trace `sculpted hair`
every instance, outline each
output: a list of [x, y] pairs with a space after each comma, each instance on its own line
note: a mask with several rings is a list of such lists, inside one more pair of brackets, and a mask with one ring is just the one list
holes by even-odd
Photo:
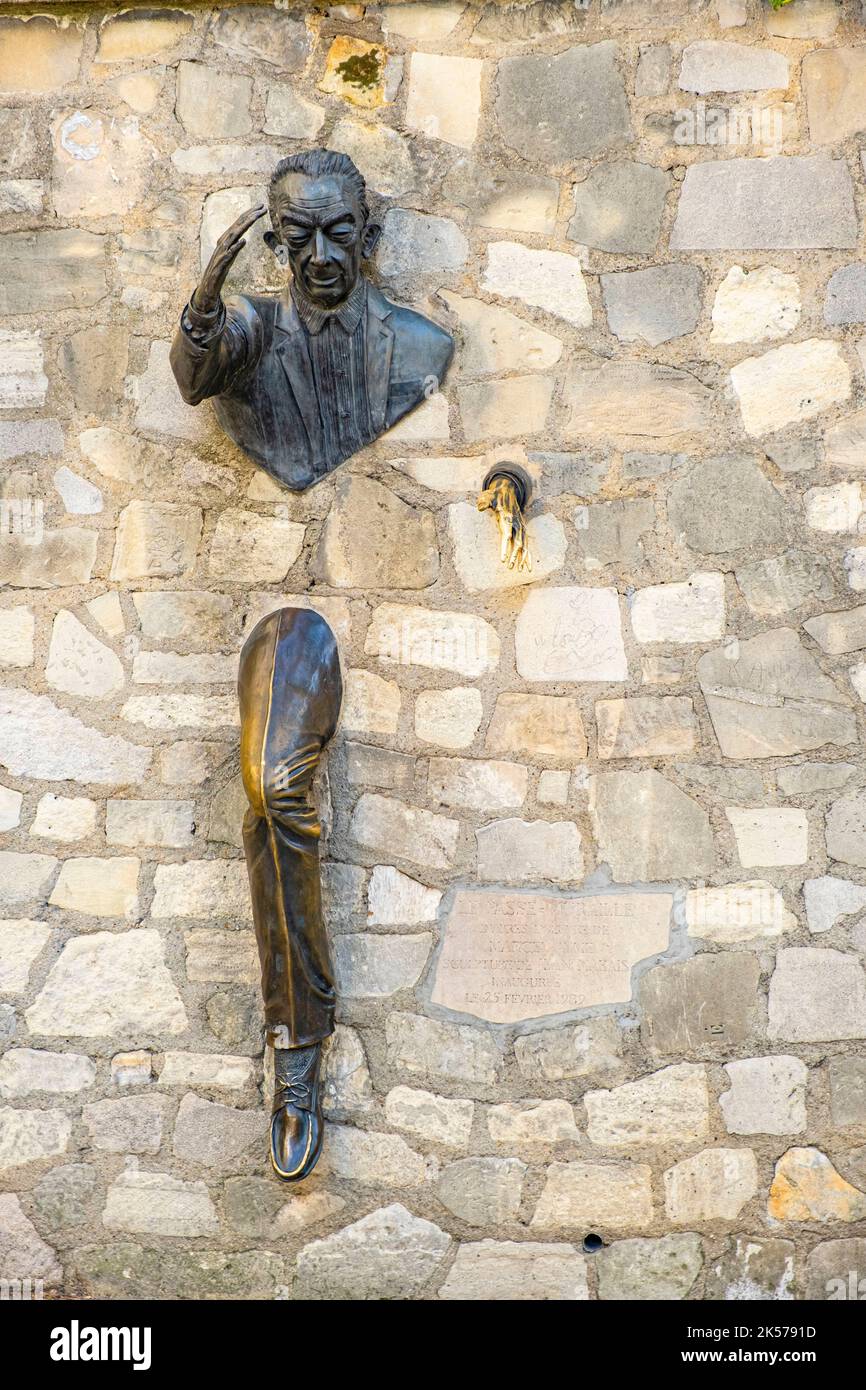
[[275, 207], [275, 194], [280, 181], [289, 173], [301, 173], [314, 178], [329, 176], [340, 178], [348, 187], [359, 203], [363, 219], [367, 221], [369, 217], [365, 180], [350, 157], [345, 154], [319, 148], [290, 155], [279, 162], [273, 172], [269, 187], [269, 208], [272, 223], [276, 230]]

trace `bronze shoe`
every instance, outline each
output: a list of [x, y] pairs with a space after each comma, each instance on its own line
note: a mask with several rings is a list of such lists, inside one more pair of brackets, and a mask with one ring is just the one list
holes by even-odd
[[319, 1089], [320, 1043], [305, 1047], [274, 1050], [275, 1090], [270, 1135], [270, 1152], [272, 1165], [278, 1177], [287, 1182], [300, 1181], [312, 1171], [319, 1157], [323, 1142], [324, 1128]]

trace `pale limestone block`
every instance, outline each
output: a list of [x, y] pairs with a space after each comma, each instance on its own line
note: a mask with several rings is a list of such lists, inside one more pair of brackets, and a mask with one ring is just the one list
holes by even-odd
[[462, 370], [465, 377], [483, 377], [511, 371], [546, 370], [555, 365], [562, 355], [563, 345], [561, 340], [503, 308], [444, 290], [439, 295], [458, 319], [465, 357]]
[[[632, 991], [631, 973], [635, 964], [667, 949], [672, 900], [669, 894], [597, 894], [569, 897], [459, 889], [445, 925], [445, 940], [435, 967], [432, 1002], [497, 1023], [510, 1023], [597, 1005], [629, 1002]], [[568, 863], [560, 861], [546, 876], [567, 875]], [[583, 1036], [583, 1047], [591, 1051], [591, 1038]], [[557, 1057], [565, 1074], [567, 1057]]]
[[818, 50], [806, 53], [803, 62], [802, 79], [808, 114], [810, 138], [815, 145], [836, 144], [866, 129], [866, 55], [860, 47], [853, 46]]
[[61, 1053], [36, 1050], [24, 1047], [10, 1048], [0, 1059], [0, 1098], [11, 1100], [36, 1093], [53, 1094], [74, 1094], [92, 1086], [96, 1078], [96, 1066], [90, 1058], [81, 1054], [65, 1052]]
[[63, 842], [74, 842], [89, 837], [95, 831], [97, 818], [97, 804], [89, 798], [58, 796], [52, 793], [44, 793], [37, 805], [36, 814], [30, 828], [30, 834]]
[[768, 264], [749, 273], [739, 266], [732, 266], [716, 292], [712, 313], [713, 328], [710, 338], [711, 343], [722, 345], [781, 338], [794, 330], [799, 322], [801, 310], [800, 285], [797, 277]]
[[579, 702], [573, 697], [508, 692], [499, 695], [487, 733], [485, 747], [487, 752], [577, 763], [587, 757], [587, 742]]
[[324, 123], [326, 113], [323, 107], [297, 94], [289, 84], [270, 83], [267, 91], [265, 120], [263, 130], [267, 134], [302, 140], [313, 140]]
[[793, 423], [810, 419], [849, 397], [851, 389], [851, 373], [837, 342], [813, 338], [800, 343], [775, 348], [759, 357], [748, 358], [731, 369], [731, 381], [740, 406], [744, 428], [751, 437], [758, 437], [779, 430]]
[[806, 524], [810, 527], [824, 533], [859, 533], [864, 509], [862, 488], [860, 482], [850, 482], [824, 487], [816, 487], [808, 490], [804, 496]]
[[88, 699], [103, 700], [109, 698], [123, 688], [125, 675], [122, 663], [115, 653], [97, 638], [68, 610], [62, 609], [55, 615], [45, 673], [48, 684], [59, 691]]
[[90, 515], [99, 514], [103, 509], [103, 495], [100, 489], [86, 479], [64, 466], [55, 471], [52, 480], [63, 502], [67, 515]]
[[710, 572], [692, 574], [687, 581], [650, 586], [637, 592], [632, 601], [630, 617], [636, 640], [641, 643], [658, 642], [690, 643], [711, 641], [723, 637], [725, 628], [725, 606], [724, 577], [721, 573]]
[[194, 814], [194, 802], [163, 800], [109, 800], [106, 807], [106, 842], [133, 848], [148, 846], [168, 848], [186, 848], [193, 844]]
[[809, 1073], [808, 1068], [799, 1058], [788, 1056], [773, 1056], [734, 1061], [725, 1066], [732, 1087], [720, 1096], [719, 1102], [728, 1132], [734, 1134], [792, 1134], [805, 1132], [807, 1124], [805, 1096]]
[[492, 242], [488, 247], [488, 258], [481, 288], [491, 294], [509, 298], [517, 298], [565, 320], [578, 328], [588, 328], [592, 322], [592, 310], [578, 257], [562, 252], [530, 249], [517, 242]]
[[866, 981], [860, 959], [841, 951], [800, 946], [779, 950], [769, 992], [769, 1038], [797, 1042], [827, 1041], [866, 1037]]
[[413, 47], [417, 44], [434, 43], [445, 38], [454, 30], [466, 8], [465, 3], [455, 3], [451, 0], [438, 0], [434, 3], [427, 3], [423, 0], [413, 0], [413, 3], [399, 3], [387, 4], [382, 7], [382, 27], [386, 34], [394, 34], [411, 41]]
[[336, 936], [332, 948], [337, 986], [340, 996], [349, 999], [387, 998], [405, 989], [411, 989], [417, 984], [426, 965], [434, 937], [429, 932], [407, 935], [392, 934], [380, 935], [353, 932]]
[[442, 1301], [576, 1301], [589, 1299], [586, 1259], [571, 1245], [563, 1243], [549, 1244], [486, 1240], [460, 1244], [453, 1266], [437, 1296]]
[[416, 51], [412, 53], [409, 66], [408, 89], [405, 121], [407, 126], [427, 136], [464, 148], [471, 147], [476, 137], [481, 109], [482, 93], [481, 87], [482, 61], [468, 57], [435, 55]]
[[824, 434], [824, 454], [825, 462], [833, 466], [853, 470], [861, 470], [864, 466], [864, 447], [866, 447], [866, 410], [861, 410], [831, 426]]
[[138, 684], [160, 684], [169, 685], [233, 683], [237, 678], [239, 653], [224, 655], [220, 653], [212, 653], [183, 655], [172, 652], [140, 651], [133, 658], [133, 681]]
[[757, 808], [725, 807], [725, 813], [732, 827], [741, 864], [745, 867], [771, 867], [804, 864], [808, 857], [808, 821], [805, 811], [797, 808]]
[[22, 605], [0, 610], [0, 667], [21, 668], [32, 665], [34, 658], [35, 617], [31, 609]]
[[141, 16], [133, 10], [107, 16], [101, 20], [96, 61], [100, 63], [137, 62], [151, 58], [175, 47], [192, 29], [192, 16], [179, 10], [147, 13]]
[[236, 695], [227, 695], [160, 694], [162, 695], [131, 696], [121, 708], [121, 718], [153, 730], [168, 730], [197, 728], [211, 731], [215, 728], [234, 728], [240, 724]]
[[677, 1146], [688, 1145], [705, 1139], [709, 1133], [709, 1094], [705, 1067], [684, 1064], [669, 1067], [611, 1090], [589, 1091], [584, 1096], [588, 1119], [587, 1133], [591, 1142], [599, 1147], [628, 1151], [648, 1145]]
[[558, 884], [574, 884], [583, 881], [585, 869], [581, 835], [576, 823], [569, 821], [554, 823], [543, 821], [526, 822], [517, 818], [492, 822], [475, 832], [478, 852], [478, 875], [481, 880], [517, 884], [539, 883], [547, 881]]
[[546, 587], [529, 594], [518, 616], [515, 640], [518, 673], [527, 681], [625, 681], [629, 675], [622, 637], [618, 594], [613, 588]]
[[23, 1110], [4, 1106], [0, 1111], [0, 1171], [6, 1170], [59, 1156], [67, 1151], [72, 1126], [70, 1118], [59, 1110]]
[[330, 1141], [325, 1159], [325, 1169], [340, 1178], [365, 1185], [371, 1184], [403, 1189], [420, 1187], [426, 1184], [426, 1171], [424, 1159], [399, 1136], [357, 1129], [344, 1125], [332, 1125], [328, 1126]]
[[238, 582], [268, 583], [282, 581], [301, 553], [306, 526], [284, 518], [264, 516], [237, 508], [228, 508], [220, 514], [211, 545], [209, 560], [209, 573], [215, 577]]
[[181, 576], [188, 572], [195, 562], [202, 525], [202, 515], [200, 509], [176, 503], [155, 503], [134, 500], [124, 509], [120, 519], [111, 571], [111, 580]]
[[15, 829], [20, 823], [23, 794], [13, 789], [0, 785], [0, 831], [7, 831]]
[[219, 1219], [204, 1181], [185, 1181], [166, 1173], [128, 1170], [120, 1173], [108, 1189], [101, 1222], [107, 1230], [151, 1235], [193, 1238], [218, 1235]]
[[139, 911], [138, 882], [140, 863], [137, 857], [119, 857], [108, 859], [86, 857], [68, 859], [62, 864], [59, 877], [49, 899], [50, 905], [90, 916], [120, 918], [130, 923], [138, 918]]
[[568, 802], [571, 774], [567, 771], [545, 770], [540, 773], [537, 791], [537, 799], [540, 804], [563, 806]]
[[475, 1108], [472, 1100], [447, 1099], [426, 1091], [400, 1085], [390, 1090], [385, 1099], [385, 1115], [388, 1123], [397, 1129], [426, 1141], [452, 1148], [465, 1150], [468, 1146]]
[[736, 1221], [742, 1210], [758, 1192], [758, 1171], [755, 1153], [749, 1149], [716, 1148], [705, 1150], [675, 1165], [664, 1173], [666, 1215], [677, 1226], [716, 1221]]
[[40, 335], [27, 331], [0, 330], [0, 410], [27, 410], [38, 411], [43, 406], [48, 386], [48, 379], [43, 371], [44, 361]]
[[252, 93], [252, 80], [249, 76], [236, 75], [199, 63], [183, 61], [178, 65], [176, 110], [178, 117], [190, 135], [208, 139], [249, 134], [251, 128], [249, 105]]
[[521, 806], [525, 800], [528, 787], [528, 768], [506, 761], [434, 757], [430, 759], [428, 775], [428, 796], [436, 805], [465, 810], [492, 813]]
[[512, 377], [499, 381], [469, 382], [459, 388], [460, 409], [465, 435], [470, 442], [484, 441], [493, 438], [516, 438], [541, 432], [546, 428], [554, 387], [553, 379], [545, 376]]
[[390, 444], [411, 444], [428, 442], [439, 443], [447, 443], [450, 439], [449, 410], [447, 397], [440, 391], [435, 393], [412, 410], [381, 436], [383, 442]]
[[375, 673], [359, 668], [352, 668], [347, 672], [341, 718], [342, 728], [350, 733], [395, 734], [398, 725], [402, 699], [399, 687], [395, 681], [387, 680]]
[[33, 94], [61, 90], [76, 82], [84, 36], [84, 27], [80, 24], [60, 22], [51, 15], [21, 18], [5, 19], [0, 27], [0, 91], [7, 93], [19, 92]]
[[653, 1220], [652, 1171], [647, 1165], [639, 1164], [628, 1166], [582, 1162], [554, 1163], [548, 1168], [546, 1182], [530, 1225], [534, 1229], [555, 1228], [602, 1231], [646, 1228]]
[[687, 756], [694, 752], [697, 744], [697, 729], [692, 701], [688, 698], [671, 696], [664, 698], [639, 697], [598, 701], [595, 706], [598, 735], [598, 757], [604, 759], [630, 757]]
[[32, 1281], [39, 1281], [39, 1291], [44, 1283], [50, 1288], [61, 1285], [63, 1272], [54, 1249], [42, 1240], [33, 1224], [23, 1211], [18, 1197], [13, 1193], [0, 1195], [0, 1227], [3, 1233], [0, 1243], [0, 1278], [9, 1283], [14, 1280], [21, 1280], [22, 1292], [28, 1286], [34, 1288]]
[[52, 934], [51, 928], [43, 923], [24, 919], [7, 919], [0, 921], [0, 995], [6, 997], [22, 994], [27, 990], [31, 968], [41, 954]]
[[796, 929], [798, 919], [786, 908], [781, 891], [761, 880], [712, 888], [707, 887], [690, 890], [686, 896], [686, 921], [689, 935], [722, 945], [777, 938], [785, 933]]
[[112, 116], [95, 111], [65, 111], [53, 124], [52, 200], [56, 214], [63, 219], [95, 218], [128, 213], [141, 202], [158, 156], [157, 148], [143, 135], [137, 115]]
[[159, 1076], [159, 1084], [163, 1086], [206, 1087], [241, 1090], [253, 1084], [255, 1077], [254, 1065], [250, 1058], [223, 1054], [170, 1051], [165, 1052], [163, 1068]]
[[73, 938], [66, 943], [35, 1003], [25, 1012], [30, 1033], [57, 1036], [109, 1037], [130, 1032], [178, 1034], [188, 1027], [186, 1012], [164, 958], [163, 942], [159, 933], [151, 929], [136, 929], [118, 933], [98, 932]]
[[834, 876], [827, 875], [806, 880], [803, 891], [809, 929], [812, 935], [824, 933], [832, 929], [841, 918], [858, 912], [866, 906], [866, 887]]
[[684, 50], [678, 86], [683, 90], [704, 95], [708, 93], [750, 91], [766, 89], [787, 89], [789, 79], [789, 60], [781, 53], [769, 48], [715, 40], [702, 40], [688, 45]]
[[374, 793], [366, 793], [359, 799], [352, 816], [350, 831], [352, 839], [363, 848], [379, 853], [386, 852], [420, 866], [446, 869], [454, 862], [460, 822]]
[[385, 663], [407, 666], [417, 665], [431, 669], [451, 671], [472, 679], [495, 669], [499, 662], [500, 644], [495, 628], [488, 621], [473, 614], [392, 603], [385, 603], [375, 608], [365, 642], [365, 654], [377, 657]]
[[367, 921], [369, 925], [402, 926], [416, 925], [436, 920], [442, 895], [441, 891], [427, 887], [392, 867], [379, 865], [374, 867], [369, 881]]
[[490, 1106], [487, 1112], [487, 1124], [491, 1140], [496, 1144], [517, 1150], [565, 1143], [574, 1143], [580, 1140], [572, 1106], [565, 1100], [529, 1100]]
[[378, 1209], [334, 1234], [306, 1245], [298, 1256], [297, 1279], [305, 1297], [319, 1300], [392, 1299], [400, 1300], [412, 1297], [425, 1287], [443, 1264], [452, 1247], [452, 1238], [433, 1223], [413, 1215], [398, 1202]]
[[457, 750], [464, 749], [472, 743], [481, 724], [483, 709], [480, 692], [473, 687], [455, 687], [449, 690], [421, 690], [416, 698], [414, 718], [416, 736], [421, 742]]
[[188, 860], [182, 863], [157, 865], [154, 884], [155, 893], [151, 912], [153, 919], [172, 918], [239, 918], [243, 921], [250, 916], [249, 887], [245, 863], [237, 860], [214, 859], [210, 860]]

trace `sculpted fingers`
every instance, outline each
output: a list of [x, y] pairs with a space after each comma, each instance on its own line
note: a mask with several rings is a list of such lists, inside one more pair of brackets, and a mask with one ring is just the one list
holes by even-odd
[[219, 239], [217, 243], [218, 249], [221, 244], [229, 245], [239, 242], [252, 225], [264, 215], [267, 210], [266, 204], [259, 204], [248, 210], [235, 220]]
[[202, 308], [213, 307], [220, 293], [227, 275], [233, 263], [245, 245], [244, 234], [267, 210], [266, 205], [260, 204], [249, 210], [236, 220], [218, 239], [195, 296], [196, 306]]
[[514, 541], [514, 534], [513, 515], [502, 508], [497, 515], [501, 538], [500, 559], [502, 563], [512, 563], [512, 552]]

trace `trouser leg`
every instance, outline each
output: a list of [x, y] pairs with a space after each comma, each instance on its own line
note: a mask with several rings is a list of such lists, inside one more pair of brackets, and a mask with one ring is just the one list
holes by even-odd
[[320, 826], [309, 794], [321, 752], [337, 727], [342, 691], [336, 640], [326, 622], [311, 610], [285, 608], [265, 618], [254, 628], [241, 653], [239, 681], [242, 774], [250, 806], [244, 821], [244, 841], [261, 969], [266, 1024], [281, 1045], [295, 1048], [319, 1042], [333, 1032], [335, 1000], [333, 973], [322, 910], [319, 853]]

